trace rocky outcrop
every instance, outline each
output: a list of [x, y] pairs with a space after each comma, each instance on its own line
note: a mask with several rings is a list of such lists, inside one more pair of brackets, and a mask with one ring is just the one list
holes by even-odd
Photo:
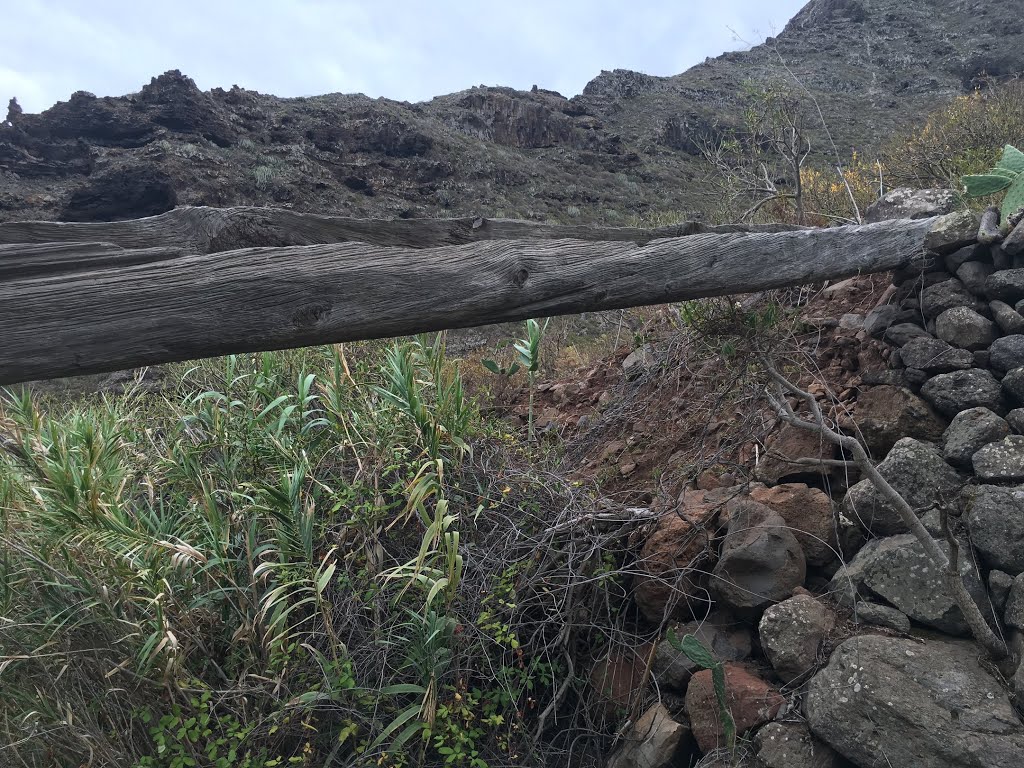
[[1024, 728], [1015, 713], [1000, 682], [979, 663], [978, 649], [972, 642], [933, 638], [923, 641], [875, 636], [858, 636], [845, 641], [833, 653], [827, 666], [810, 681], [806, 703], [807, 720], [814, 734], [862, 768], [877, 766], [880, 760], [894, 766], [914, 766], [918, 768], [1014, 768], [1024, 753]]

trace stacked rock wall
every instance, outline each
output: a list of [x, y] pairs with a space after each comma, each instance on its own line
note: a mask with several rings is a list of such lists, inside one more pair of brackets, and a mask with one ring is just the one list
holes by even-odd
[[[958, 234], [936, 241], [916, 266], [895, 275], [889, 302], [864, 316], [865, 333], [890, 344], [889, 369], [866, 374], [851, 420], [841, 426], [861, 439], [876, 458], [879, 472], [908, 501], [949, 558], [958, 549], [956, 564], [965, 586], [996, 633], [1006, 641], [1013, 658], [998, 673], [984, 658], [940, 572], [883, 494], [866, 479], [823, 483], [823, 488], [787, 482], [779, 473], [757, 472], [761, 483], [685, 493], [676, 511], [661, 522], [641, 552], [635, 597], [642, 614], [652, 621], [673, 616], [676, 635], [695, 634], [725, 667], [729, 705], [740, 734], [740, 747], [729, 757], [709, 676], [665, 639], [653, 648], [649, 666], [664, 722], [689, 727], [669, 751], [647, 756], [646, 765], [749, 765], [763, 768], [883, 765], [988, 768], [1024, 765], [1024, 668], [1013, 670], [1024, 648], [1024, 255], [965, 237], [978, 223], [966, 213]], [[784, 431], [776, 440], [807, 458], [837, 458], [816, 436], [790, 441]], [[633, 731], [617, 756], [619, 766], [631, 747], [647, 737]]]

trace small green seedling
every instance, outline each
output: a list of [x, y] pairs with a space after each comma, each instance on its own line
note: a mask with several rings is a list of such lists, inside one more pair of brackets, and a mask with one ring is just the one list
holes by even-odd
[[673, 647], [684, 654], [694, 663], [703, 668], [711, 671], [713, 684], [727, 749], [732, 753], [735, 749], [736, 733], [735, 722], [728, 708], [726, 699], [724, 665], [693, 635], [686, 635], [680, 640], [671, 627], [667, 634], [667, 638]]
[[985, 174], [963, 176], [962, 181], [969, 197], [981, 197], [995, 194], [1005, 189], [1006, 193], [1001, 206], [1001, 220], [1005, 223], [1010, 217], [1024, 206], [1024, 153], [1010, 145], [1006, 145], [1001, 158], [993, 169]]
[[536, 374], [540, 368], [540, 360], [541, 344], [551, 318], [542, 325], [535, 319], [526, 320], [526, 338], [516, 340], [512, 344], [517, 354], [517, 360], [513, 362], [505, 369], [495, 361], [488, 359], [480, 361], [486, 369], [499, 376], [512, 376], [520, 370], [527, 371], [529, 390], [528, 421], [528, 434], [531, 441], [535, 439], [533, 421], [535, 381]]

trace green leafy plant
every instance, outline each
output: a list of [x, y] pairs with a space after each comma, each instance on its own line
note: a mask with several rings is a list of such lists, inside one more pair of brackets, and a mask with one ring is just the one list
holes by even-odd
[[1002, 156], [994, 168], [984, 174], [962, 176], [962, 181], [969, 197], [984, 197], [1006, 190], [1001, 207], [1001, 217], [1003, 222], [1007, 221], [1011, 215], [1024, 207], [1024, 153], [1008, 144], [1004, 148]]
[[733, 753], [736, 743], [736, 731], [735, 722], [727, 706], [724, 667], [723, 663], [715, 658], [711, 652], [694, 635], [686, 635], [680, 640], [673, 630], [669, 629], [667, 638], [673, 647], [684, 654], [693, 662], [703, 668], [711, 671], [713, 684], [727, 749]]
[[529, 388], [528, 417], [528, 436], [531, 441], [535, 440], [534, 423], [534, 409], [535, 379], [540, 367], [540, 348], [550, 320], [546, 320], [542, 326], [536, 319], [528, 319], [526, 323], [527, 336], [515, 343], [514, 347], [518, 354], [519, 363], [527, 372]]

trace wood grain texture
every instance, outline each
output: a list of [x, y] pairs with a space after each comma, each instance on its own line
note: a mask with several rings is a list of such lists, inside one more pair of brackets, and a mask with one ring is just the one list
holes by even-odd
[[767, 233], [710, 233], [640, 242], [569, 239], [491, 240], [429, 248], [387, 247], [356, 242], [181, 255], [162, 248], [117, 250], [116, 245], [78, 244], [84, 258], [77, 264], [55, 246], [6, 247], [3, 259], [23, 265], [0, 275], [0, 384], [113, 370], [209, 356], [403, 335], [419, 332], [749, 292], [899, 268], [921, 255], [923, 242], [935, 219], [888, 221], [866, 226]]
[[374, 245], [425, 248], [501, 239], [569, 239], [647, 243], [655, 239], [710, 233], [794, 231], [802, 228], [783, 225], [740, 226], [736, 225], [710, 226], [694, 221], [659, 228], [595, 227], [584, 225], [551, 225], [515, 220], [481, 218], [382, 220], [351, 218], [299, 213], [283, 209], [252, 207], [219, 208], [203, 207], [182, 207], [157, 216], [126, 221], [85, 223], [69, 222], [20, 222], [0, 223], [0, 243], [106, 242], [128, 248], [174, 247], [193, 253], [209, 253], [248, 247], [279, 247], [359, 241]]

